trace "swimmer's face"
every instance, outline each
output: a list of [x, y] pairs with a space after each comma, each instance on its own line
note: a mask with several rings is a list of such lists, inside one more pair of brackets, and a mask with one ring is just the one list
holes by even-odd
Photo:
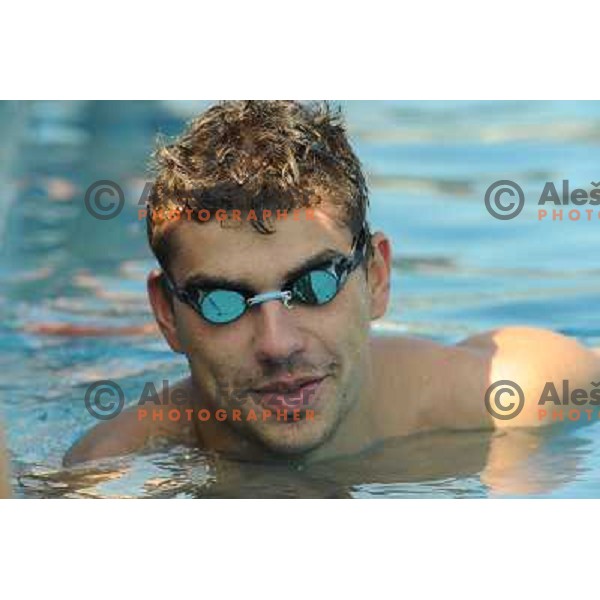
[[[388, 302], [389, 244], [381, 233], [372, 237], [375, 255], [368, 263], [369, 277], [362, 265], [353, 271], [337, 295], [326, 305], [314, 306], [292, 302], [290, 310], [279, 300], [271, 300], [248, 309], [242, 317], [232, 323], [217, 325], [207, 322], [189, 305], [175, 300], [173, 314], [157, 297], [160, 287], [150, 285], [152, 303], [162, 330], [173, 350], [186, 353], [195, 386], [214, 413], [220, 408], [228, 411], [228, 424], [276, 454], [297, 455], [317, 448], [332, 436], [356, 402], [369, 365], [369, 340], [370, 321], [383, 315]], [[204, 224], [179, 222], [171, 238], [171, 275], [177, 287], [184, 288], [192, 277], [225, 279], [257, 294], [281, 289], [288, 277], [316, 256], [326, 252], [349, 256], [352, 245], [352, 233], [318, 208], [313, 219], [277, 220], [274, 234], [261, 234], [247, 224], [237, 228], [225, 228], [213, 221]], [[235, 419], [233, 409], [241, 410]]]

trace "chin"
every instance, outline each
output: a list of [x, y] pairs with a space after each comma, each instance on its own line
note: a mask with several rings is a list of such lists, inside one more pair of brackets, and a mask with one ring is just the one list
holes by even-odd
[[271, 425], [254, 433], [255, 438], [270, 452], [292, 458], [307, 454], [323, 445], [331, 436], [336, 427], [336, 423], [315, 418], [314, 422], [303, 420], [291, 423], [280, 423]]

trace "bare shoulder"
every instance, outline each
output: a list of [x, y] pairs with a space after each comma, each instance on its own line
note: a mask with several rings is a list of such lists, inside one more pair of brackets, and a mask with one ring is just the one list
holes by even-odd
[[593, 381], [600, 379], [600, 355], [596, 350], [586, 347], [576, 340], [567, 336], [546, 329], [522, 326], [512, 326], [494, 330], [473, 336], [457, 344], [478, 354], [484, 359], [488, 371], [487, 386], [500, 381], [508, 381], [516, 383], [522, 392], [524, 399], [524, 407], [516, 417], [505, 420], [495, 420], [495, 427], [535, 426], [547, 423], [546, 419], [541, 417], [539, 401], [547, 385], [552, 385], [561, 390], [564, 379], [568, 381], [572, 389], [581, 389], [591, 391]]
[[[388, 406], [392, 407], [401, 392], [405, 398], [417, 398], [421, 418], [413, 417], [412, 422], [428, 428], [440, 427], [453, 429], [496, 428], [544, 425], [549, 419], [540, 417], [539, 400], [549, 382], [561, 390], [563, 380], [569, 380], [571, 387], [590, 392], [594, 381], [600, 381], [600, 350], [586, 347], [574, 339], [546, 329], [524, 326], [509, 326], [471, 336], [453, 345], [444, 345], [431, 340], [403, 337], [372, 339], [375, 361], [377, 365], [380, 397], [389, 396]], [[515, 382], [523, 392], [524, 406], [514, 418], [504, 420], [493, 418], [486, 406], [486, 394], [493, 384], [500, 381]], [[501, 401], [510, 403], [510, 398], [504, 397]]]
[[452, 371], [460, 367], [466, 367], [473, 368], [474, 363], [480, 363], [482, 369], [484, 362], [481, 358], [481, 352], [467, 344], [447, 345], [432, 340], [403, 336], [396, 337], [372, 337], [372, 345], [373, 353], [376, 362], [386, 375], [395, 375], [402, 379], [405, 383], [422, 387], [424, 382], [434, 378], [446, 380]]
[[371, 347], [376, 361], [383, 362], [386, 367], [393, 365], [396, 369], [398, 366], [397, 360], [401, 356], [406, 363], [407, 360], [411, 367], [422, 364], [423, 360], [433, 363], [444, 355], [448, 347], [434, 341], [426, 339], [407, 336], [371, 336]]
[[[175, 441], [184, 440], [189, 436], [189, 431], [179, 423], [166, 420], [154, 420], [146, 416], [141, 418], [137, 406], [132, 406], [114, 418], [109, 421], [102, 421], [87, 432], [68, 450], [63, 459], [63, 465], [68, 466], [96, 459], [127, 454], [140, 450], [156, 437], [171, 438]], [[169, 397], [167, 399], [164, 388], [158, 395], [165, 410], [169, 405], [171, 397], [175, 394], [189, 398], [191, 391], [190, 378], [185, 378], [169, 388]]]
[[547, 374], [553, 372], [576, 375], [593, 373], [598, 365], [598, 353], [595, 349], [586, 347], [575, 339], [546, 329], [522, 326], [512, 326], [493, 330], [467, 338], [457, 345], [492, 356], [495, 369], [499, 371], [508, 368], [515, 370], [519, 367], [520, 371], [530, 377]]
[[386, 420], [396, 436], [441, 428], [456, 429], [470, 429], [490, 425], [484, 409], [483, 401], [465, 401], [465, 397], [482, 398], [488, 381], [485, 355], [467, 346], [442, 344], [432, 340], [402, 336], [394, 337], [373, 338], [372, 343], [377, 388], [375, 397], [379, 407], [386, 416]]
[[138, 420], [137, 409], [128, 409], [110, 421], [102, 421], [87, 432], [68, 450], [63, 459], [63, 466], [70, 466], [79, 463], [106, 457], [116, 456], [133, 452], [141, 448], [147, 443], [150, 433], [150, 429], [147, 422]]

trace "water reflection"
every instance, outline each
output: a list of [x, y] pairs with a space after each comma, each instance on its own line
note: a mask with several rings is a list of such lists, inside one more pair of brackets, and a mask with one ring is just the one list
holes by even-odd
[[67, 469], [52, 470], [39, 466], [23, 468], [16, 478], [20, 495], [28, 497], [79, 498], [124, 498], [128, 497], [169, 498], [446, 498], [513, 497], [561, 495], [568, 486], [591, 471], [585, 463], [590, 453], [591, 441], [577, 437], [572, 431], [560, 430], [525, 430], [506, 433], [476, 432], [427, 434], [389, 440], [360, 455], [313, 464], [288, 463], [281, 461], [255, 462], [235, 460], [181, 446], [156, 448], [140, 455], [106, 459]]

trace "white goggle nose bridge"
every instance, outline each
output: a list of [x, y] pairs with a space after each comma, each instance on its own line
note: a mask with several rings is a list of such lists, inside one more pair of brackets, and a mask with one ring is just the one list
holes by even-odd
[[286, 308], [290, 309], [294, 308], [289, 304], [292, 298], [292, 291], [271, 291], [273, 292], [268, 292], [254, 296], [246, 301], [248, 306], [253, 306], [257, 305], [273, 300], [281, 300]]

